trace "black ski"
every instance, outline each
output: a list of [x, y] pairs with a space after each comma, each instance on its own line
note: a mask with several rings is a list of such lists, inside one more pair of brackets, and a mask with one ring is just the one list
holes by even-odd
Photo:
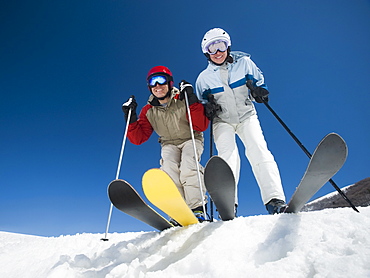
[[219, 156], [212, 156], [207, 163], [205, 169], [204, 174], [204, 178], [205, 186], [216, 207], [221, 218], [223, 221], [232, 220], [235, 216], [235, 179], [232, 171], [228, 164]]
[[118, 179], [111, 182], [108, 187], [108, 195], [110, 200], [115, 207], [125, 213], [161, 231], [170, 228], [174, 226], [147, 204], [145, 202], [140, 196], [134, 188], [127, 182], [123, 180]]
[[294, 213], [299, 212], [302, 208], [324, 184], [328, 182], [340, 169], [343, 165], [347, 157], [347, 146], [344, 140], [337, 133], [330, 133], [322, 139], [316, 148], [311, 158], [305, 173], [302, 178], [290, 201], [289, 200], [288, 206], [285, 212], [289, 212]]

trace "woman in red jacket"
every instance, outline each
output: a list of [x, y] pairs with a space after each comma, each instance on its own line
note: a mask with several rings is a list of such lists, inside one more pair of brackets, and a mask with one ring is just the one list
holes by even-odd
[[[202, 201], [197, 169], [201, 169], [200, 174], [203, 180], [203, 174], [202, 167], [199, 163], [200, 158], [203, 151], [203, 133], [208, 127], [209, 121], [204, 112], [204, 108], [193, 91], [193, 86], [184, 80], [179, 84], [181, 91], [173, 86], [173, 77], [171, 72], [167, 67], [161, 66], [155, 66], [147, 73], [147, 81], [148, 87], [151, 93], [148, 102], [142, 109], [138, 118], [136, 112], [137, 104], [133, 95], [122, 107], [127, 119], [129, 110], [131, 109], [131, 116], [129, 120], [128, 137], [133, 144], [139, 145], [147, 141], [154, 131], [159, 135], [159, 142], [161, 145], [161, 169], [167, 173], [175, 183], [188, 206], [194, 213], [200, 221], [205, 220], [202, 203], [206, 201], [206, 196]], [[192, 131], [190, 129], [185, 100], [185, 93], [187, 94], [193, 127]], [[194, 134], [195, 143], [199, 167], [197, 168], [191, 132]], [[205, 194], [204, 184], [202, 180], [202, 189]]]

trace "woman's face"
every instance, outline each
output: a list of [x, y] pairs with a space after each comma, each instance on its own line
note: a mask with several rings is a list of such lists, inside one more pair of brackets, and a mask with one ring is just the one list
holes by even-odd
[[218, 50], [215, 54], [210, 54], [210, 58], [213, 63], [218, 64], [223, 64], [225, 61], [228, 55], [228, 53], [229, 52], [225, 51], [222, 52]]

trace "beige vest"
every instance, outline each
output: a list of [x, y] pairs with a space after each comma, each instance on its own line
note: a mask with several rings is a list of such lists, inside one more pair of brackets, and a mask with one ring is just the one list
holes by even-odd
[[[148, 111], [146, 115], [155, 132], [159, 135], [159, 142], [163, 145], [169, 144], [178, 145], [192, 139], [191, 135], [190, 130], [189, 122], [186, 115], [187, 115], [185, 100], [180, 101], [180, 100], [174, 98], [175, 95], [179, 93], [179, 91], [177, 88], [173, 88], [171, 97], [168, 103], [164, 106], [153, 106]], [[203, 132], [194, 131], [194, 138], [203, 141]], [[151, 96], [148, 101], [151, 105], [154, 97]]]

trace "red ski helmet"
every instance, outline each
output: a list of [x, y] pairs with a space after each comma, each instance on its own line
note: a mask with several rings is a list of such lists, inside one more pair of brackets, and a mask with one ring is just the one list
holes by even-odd
[[[167, 77], [169, 86], [169, 90], [171, 90], [173, 86], [173, 77], [172, 73], [167, 67], [163, 66], [156, 66], [152, 68], [148, 71], [147, 78], [146, 78], [149, 87], [149, 82], [149, 81], [151, 77], [158, 75], [163, 75]], [[150, 88], [150, 86], [149, 89], [151, 92]]]

